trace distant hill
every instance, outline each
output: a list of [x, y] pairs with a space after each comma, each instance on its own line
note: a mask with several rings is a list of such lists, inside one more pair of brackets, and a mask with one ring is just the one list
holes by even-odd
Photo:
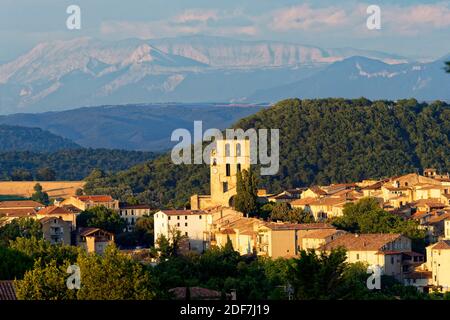
[[393, 100], [411, 98], [415, 98], [421, 101], [432, 101], [436, 99], [450, 101], [450, 76], [444, 72], [445, 61], [450, 60], [450, 56], [444, 57], [434, 62], [428, 63], [408, 63], [392, 65], [381, 61], [359, 56], [355, 56], [335, 63], [307, 78], [284, 85], [257, 91], [246, 100], [255, 102], [256, 101], [273, 102], [288, 98], [300, 97], [304, 99], [338, 97], [353, 99], [363, 96], [369, 99], [388, 99]]
[[[450, 105], [440, 102], [430, 104], [420, 103], [413, 99], [395, 102], [389, 101], [371, 101], [363, 98], [352, 100], [337, 99], [305, 100], [292, 99], [282, 101], [273, 106], [237, 122], [234, 127], [243, 129], [254, 128], [280, 128], [280, 169], [277, 175], [264, 177], [259, 185], [274, 192], [287, 188], [320, 184], [348, 182], [371, 178], [378, 178], [419, 171], [426, 167], [433, 167], [445, 172], [450, 170]], [[92, 193], [110, 193], [117, 197], [123, 198], [133, 193], [141, 202], [153, 201], [154, 205], [181, 207], [187, 203], [191, 194], [209, 192], [209, 171], [206, 165], [173, 165], [168, 154], [154, 160], [99, 179], [90, 179], [85, 188]]]
[[[112, 106], [88, 107], [65, 111], [33, 114], [15, 114], [7, 116], [0, 116], [0, 124], [17, 125], [29, 127], [38, 127], [71, 140], [83, 147], [151, 151], [168, 150], [175, 142], [170, 141], [172, 131], [178, 128], [184, 128], [192, 131], [194, 120], [203, 120], [203, 130], [210, 128], [223, 129], [231, 125], [237, 120], [252, 114], [262, 109], [263, 105], [253, 105], [245, 106], [222, 104], [151, 104], [149, 105], [134, 105]], [[18, 150], [31, 150], [26, 147]]]
[[53, 152], [64, 149], [77, 149], [81, 148], [79, 145], [68, 139], [55, 135], [48, 131], [38, 128], [4, 125], [0, 125], [0, 152], [9, 151], [22, 151], [45, 152]]

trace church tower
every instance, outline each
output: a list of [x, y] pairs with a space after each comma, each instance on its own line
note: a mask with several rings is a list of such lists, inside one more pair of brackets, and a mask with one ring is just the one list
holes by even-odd
[[212, 152], [210, 162], [210, 176], [211, 198], [211, 202], [216, 205], [228, 206], [232, 206], [233, 197], [237, 192], [237, 171], [250, 170], [250, 140], [243, 139], [245, 140], [218, 140], [217, 142], [216, 149]]
[[201, 210], [217, 206], [232, 207], [234, 198], [237, 193], [237, 172], [250, 169], [251, 160], [250, 151], [250, 140], [246, 139], [235, 139], [231, 140], [217, 140], [215, 149], [211, 152], [210, 161], [210, 195], [193, 195], [190, 202], [192, 210]]

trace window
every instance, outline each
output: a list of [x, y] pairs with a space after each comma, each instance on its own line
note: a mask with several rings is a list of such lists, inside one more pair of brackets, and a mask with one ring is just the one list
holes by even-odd
[[228, 190], [228, 183], [227, 182], [223, 182], [223, 192], [227, 192]]
[[171, 217], [169, 215], [168, 220], [171, 220]]
[[394, 264], [394, 257], [391, 257], [391, 264]]
[[202, 219], [202, 215], [199, 215], [199, 219]]
[[185, 227], [189, 226], [188, 225], [188, 223], [185, 223]]
[[180, 216], [177, 216], [177, 220], [180, 220]]
[[242, 144], [238, 143], [236, 145], [236, 156], [241, 156], [241, 145]]
[[188, 216], [185, 216], [185, 220], [189, 219], [188, 218]]
[[180, 227], [180, 223], [178, 221], [177, 226]]
[[185, 232], [185, 236], [188, 236], [188, 232]]
[[226, 143], [228, 144], [225, 144], [225, 156], [228, 157], [230, 156], [230, 144]]
[[241, 170], [241, 165], [239, 162], [237, 165], [237, 172], [240, 172]]
[[231, 169], [230, 164], [226, 164], [226, 175], [228, 178], [231, 174]]
[[361, 259], [360, 258], [359, 254], [357, 254], [356, 257], [357, 260]]

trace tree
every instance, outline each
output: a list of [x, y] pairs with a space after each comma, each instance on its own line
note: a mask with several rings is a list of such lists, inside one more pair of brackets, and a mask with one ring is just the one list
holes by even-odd
[[41, 260], [37, 260], [32, 270], [26, 272], [23, 280], [15, 282], [17, 298], [20, 300], [70, 300], [76, 298], [76, 291], [67, 289], [66, 281], [68, 274], [66, 273], [67, 267], [71, 264], [67, 263], [58, 266], [57, 261], [53, 260], [47, 264], [43, 264]]
[[81, 188], [77, 188], [75, 194], [77, 195], [75, 196], [80, 196], [84, 194], [83, 189]]
[[31, 269], [33, 265], [33, 261], [31, 258], [17, 250], [0, 246], [0, 279], [4, 280], [8, 280], [21, 279], [24, 275], [27, 270]]
[[31, 218], [19, 218], [11, 221], [11, 222], [4, 225], [0, 229], [0, 246], [7, 247], [10, 245], [10, 242], [15, 240], [20, 237], [23, 238], [31, 238], [33, 237], [38, 238], [42, 238], [42, 227], [39, 221]]
[[32, 300], [71, 300], [75, 299], [86, 300], [127, 300], [152, 299], [155, 295], [153, 287], [154, 285], [150, 274], [140, 263], [133, 260], [128, 256], [120, 253], [114, 245], [107, 247], [103, 256], [81, 252], [76, 261], [76, 265], [80, 268], [81, 286], [80, 290], [71, 290], [67, 288], [66, 281], [69, 276], [66, 271], [71, 262], [67, 261], [60, 263], [54, 259], [44, 264], [40, 259], [36, 260], [33, 269], [26, 272], [22, 281], [16, 282], [17, 295], [19, 299]]
[[152, 280], [150, 274], [140, 263], [133, 261], [131, 257], [120, 253], [114, 245], [107, 247], [103, 256], [91, 254], [84, 254], [80, 255], [77, 261], [77, 265], [79, 265], [82, 277], [81, 288], [77, 295], [77, 299], [86, 300], [138, 300], [151, 299], [155, 296]]
[[297, 223], [310, 223], [314, 222], [313, 216], [309, 213], [300, 208], [292, 208], [289, 203], [277, 203], [272, 206], [272, 210], [270, 216], [272, 221], [280, 220], [284, 222]]
[[178, 257], [180, 250], [180, 246], [187, 238], [186, 236], [182, 235], [180, 230], [176, 229], [174, 226], [169, 229], [169, 236], [167, 237], [163, 235], [159, 236], [155, 243], [159, 256], [160, 260], [165, 260], [174, 257]]
[[33, 236], [29, 238], [18, 238], [13, 241], [10, 241], [10, 248], [16, 250], [21, 253], [34, 260], [34, 261], [39, 260], [43, 263], [48, 263], [54, 259], [59, 265], [67, 261], [74, 264], [76, 260], [81, 249], [78, 247], [68, 245], [56, 244], [52, 244], [48, 241], [41, 238], [37, 238]]
[[246, 214], [250, 216], [256, 215], [258, 209], [257, 204], [257, 185], [256, 178], [252, 170], [248, 171], [243, 169], [241, 174], [241, 172], [237, 172], [237, 185], [236, 189], [237, 193], [235, 196], [235, 209]]
[[88, 209], [80, 213], [77, 217], [77, 226], [82, 227], [94, 227], [102, 229], [113, 233], [118, 234], [122, 232], [126, 226], [126, 221], [120, 217], [120, 215], [116, 211], [107, 208], [103, 206], [98, 206]]
[[42, 186], [38, 183], [36, 183], [34, 187], [34, 191], [35, 191], [32, 195], [32, 200], [39, 202], [43, 204], [48, 205], [50, 201], [49, 202], [49, 197], [47, 193], [45, 192], [43, 192], [43, 190]]
[[33, 176], [32, 175], [28, 170], [24, 169], [14, 169], [14, 170], [11, 174], [11, 180], [16, 181], [31, 181], [33, 180]]
[[43, 167], [45, 168], [41, 168], [37, 171], [36, 176], [37, 180], [44, 181], [52, 181], [56, 179], [56, 175], [55, 171], [48, 167]]
[[339, 298], [337, 294], [343, 283], [344, 276], [344, 272], [347, 266], [346, 262], [346, 251], [343, 249], [337, 249], [328, 254], [322, 252], [319, 256], [313, 251], [308, 251], [301, 250], [299, 259], [294, 259], [294, 262], [290, 269], [291, 275], [289, 280], [293, 287], [295, 298], [300, 300], [323, 299], [334, 299]]

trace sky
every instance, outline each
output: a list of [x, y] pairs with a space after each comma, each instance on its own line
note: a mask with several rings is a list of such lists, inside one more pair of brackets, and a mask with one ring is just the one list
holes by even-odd
[[[40, 42], [86, 36], [107, 40], [119, 40], [129, 38], [140, 38], [145, 39], [182, 36], [198, 34], [220, 36], [245, 40], [274, 40], [298, 43], [326, 48], [336, 48], [349, 47], [382, 51], [414, 58], [438, 58], [450, 53], [450, 1], [384, 0], [374, 0], [370, 2], [351, 0], [324, 0], [304, 1], [282, 0], [106, 0], [0, 0], [0, 63], [9, 61], [26, 52]], [[69, 5], [78, 5], [81, 10], [81, 30], [69, 30], [66, 26], [66, 21], [69, 15], [65, 11]], [[368, 30], [366, 23], [369, 16], [366, 10], [369, 5], [376, 5], [380, 7], [381, 30]]]

